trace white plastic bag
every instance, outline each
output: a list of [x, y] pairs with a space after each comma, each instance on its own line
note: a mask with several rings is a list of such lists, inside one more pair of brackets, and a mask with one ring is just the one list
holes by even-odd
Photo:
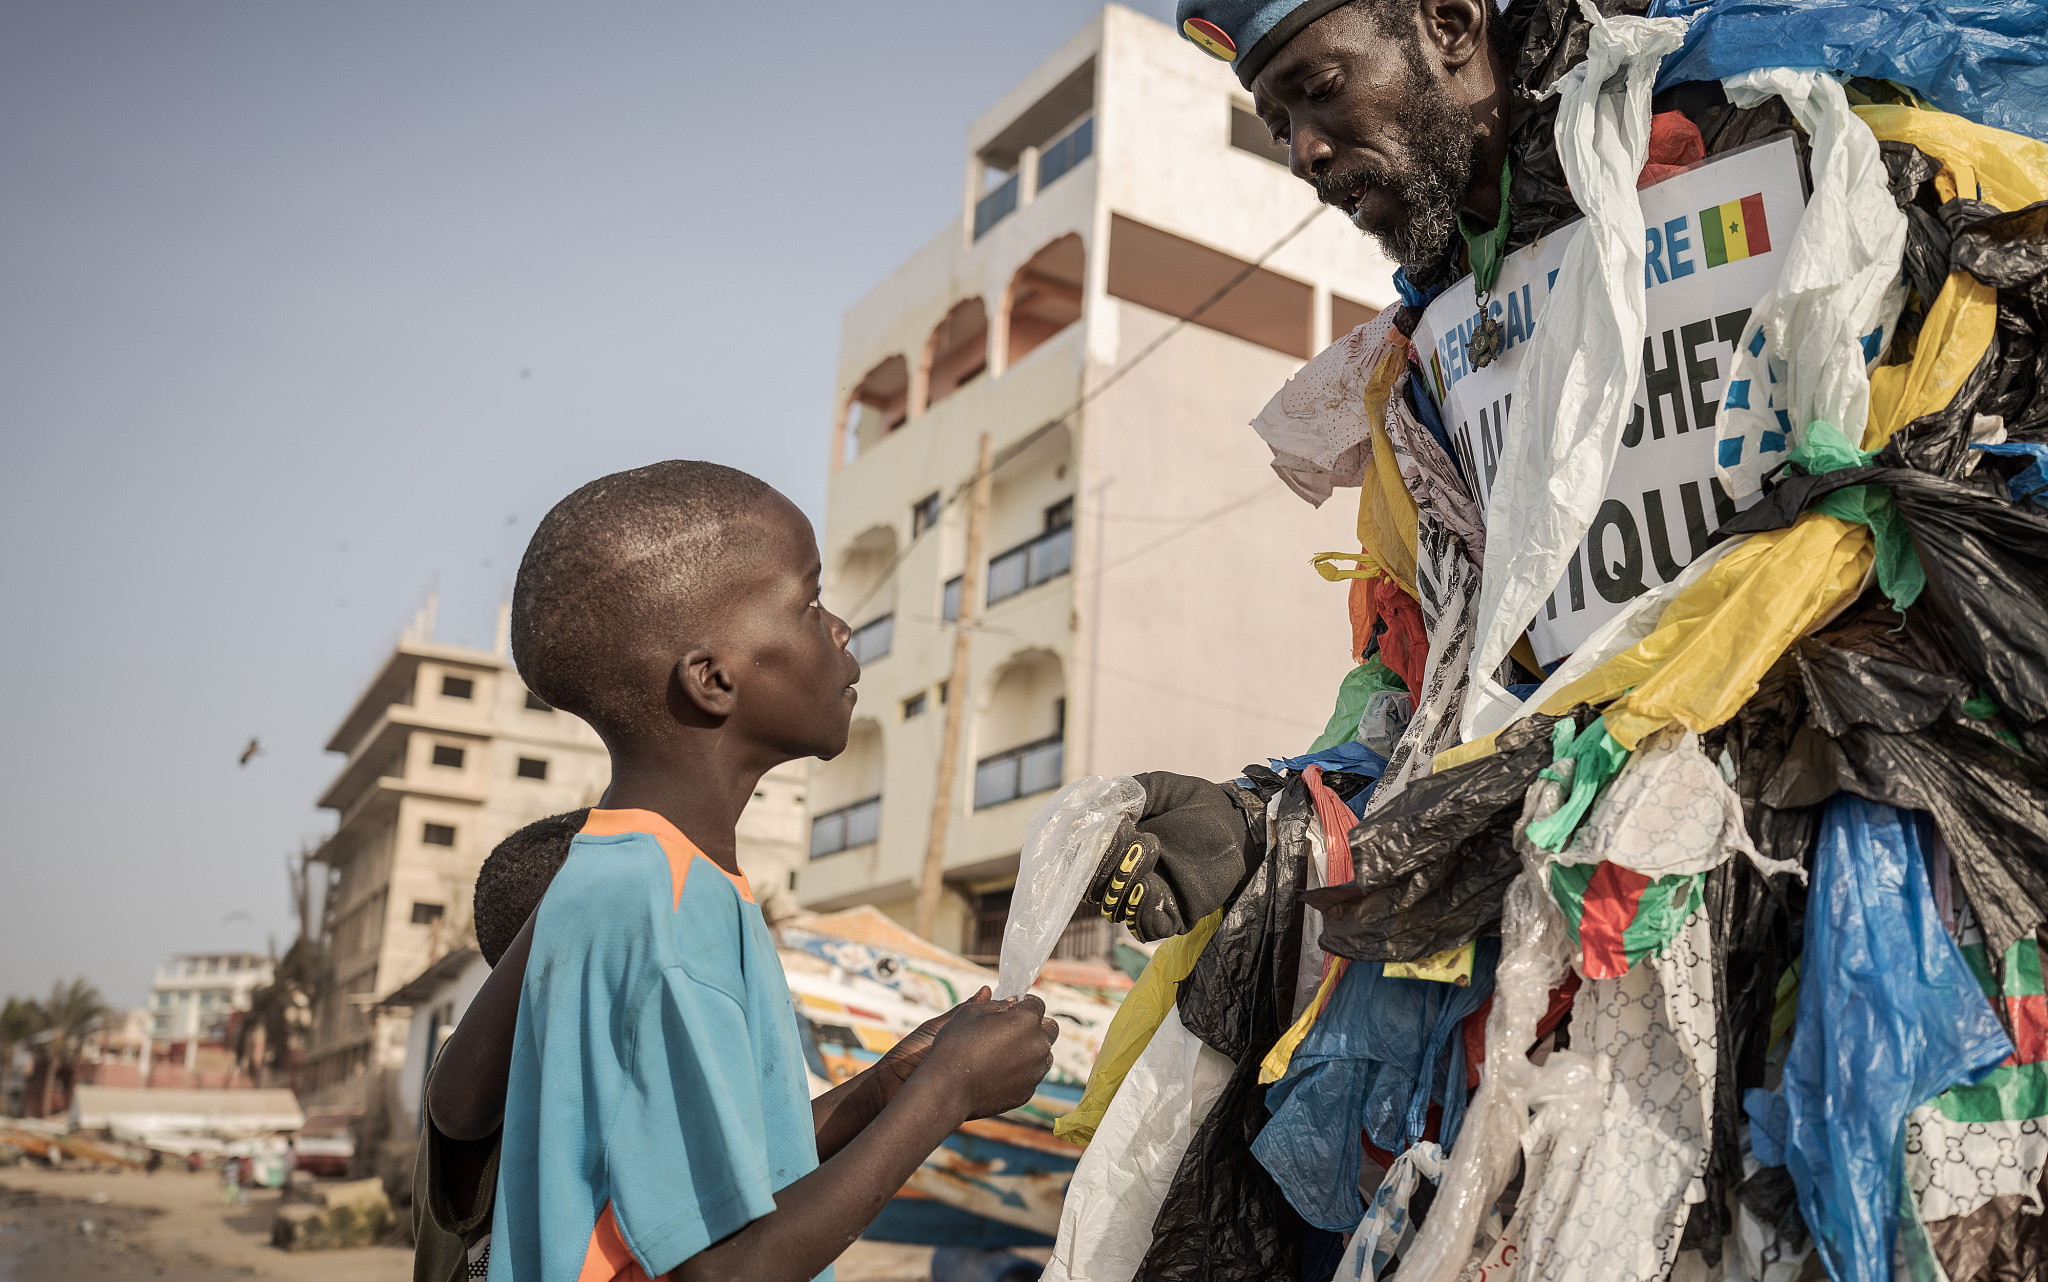
[[1081, 1157], [1067, 1189], [1055, 1245], [1044, 1272], [1044, 1282], [1132, 1282], [1152, 1242], [1152, 1226], [1189, 1145], [1223, 1091], [1233, 1069], [1232, 1061], [1186, 1030], [1175, 1008], [1171, 1008], [1128, 1074]]
[[1837, 426], [1852, 443], [1863, 440], [1870, 396], [1868, 373], [1888, 348], [1906, 292], [1900, 266], [1908, 225], [1887, 187], [1887, 172], [1877, 140], [1850, 108], [1843, 88], [1828, 72], [1774, 67], [1747, 72], [1723, 81], [1730, 100], [1739, 107], [1752, 107], [1781, 96], [1811, 140], [1812, 199], [1789, 248], [1788, 260], [1777, 286], [1755, 307], [1739, 341], [1715, 424], [1719, 475], [1737, 502], [1760, 492], [1762, 476], [1782, 465], [1815, 419]]
[[1052, 796], [1030, 820], [1025, 834], [1018, 877], [1000, 957], [995, 999], [1021, 998], [1031, 987], [1073, 915], [1103, 854], [1125, 816], [1136, 818], [1144, 802], [1144, 790], [1133, 778], [1090, 776], [1071, 782]]
[[[1461, 734], [1469, 740], [1494, 704], [1516, 702], [1494, 680], [1495, 671], [1558, 582], [1601, 504], [1640, 379], [1646, 318], [1644, 224], [1636, 184], [1648, 151], [1651, 88], [1663, 55], [1679, 47], [1686, 29], [1684, 20], [1603, 16], [1586, 0], [1580, 6], [1591, 24], [1586, 60], [1559, 80], [1555, 136], [1563, 173], [1586, 218], [1567, 249], [1539, 326], [1519, 369], [1498, 468], [1486, 511], [1488, 562], [1482, 583]], [[1619, 73], [1625, 88], [1610, 95], [1603, 87]]]

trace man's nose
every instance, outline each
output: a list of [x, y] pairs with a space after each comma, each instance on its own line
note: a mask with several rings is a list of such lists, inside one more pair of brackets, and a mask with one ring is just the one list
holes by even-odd
[[1296, 177], [1312, 183], [1329, 168], [1334, 159], [1334, 148], [1314, 129], [1304, 124], [1290, 124], [1289, 169]]

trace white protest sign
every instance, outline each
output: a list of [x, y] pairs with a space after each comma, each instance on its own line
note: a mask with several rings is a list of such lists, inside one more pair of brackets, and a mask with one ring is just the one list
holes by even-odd
[[[1674, 578], [1711, 544], [1708, 535], [1738, 510], [1716, 478], [1715, 418], [1734, 350], [1753, 306], [1775, 285], [1806, 202], [1794, 142], [1789, 136], [1719, 159], [1639, 192], [1646, 228], [1647, 325], [1642, 380], [1599, 514], [1529, 633], [1537, 658], [1547, 664], [1568, 654], [1632, 599]], [[1467, 338], [1479, 319], [1470, 277], [1452, 286], [1427, 309], [1413, 339], [1466, 479], [1483, 509], [1494, 480], [1520, 359], [1578, 223], [1574, 222], [1505, 259], [1488, 310], [1505, 328], [1504, 353], [1484, 369], [1470, 369], [1464, 357]], [[1492, 557], [1510, 557], [1513, 549], [1488, 549]]]

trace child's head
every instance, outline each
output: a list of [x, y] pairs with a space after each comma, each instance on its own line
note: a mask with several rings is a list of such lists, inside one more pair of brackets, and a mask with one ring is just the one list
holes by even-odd
[[590, 722], [615, 754], [656, 744], [688, 730], [718, 730], [765, 764], [811, 755], [831, 757], [845, 747], [860, 667], [845, 649], [850, 629], [819, 602], [820, 558], [809, 522], [787, 498], [747, 473], [707, 462], [669, 461], [608, 476], [574, 491], [543, 518], [523, 558], [514, 591], [511, 636], [515, 661], [528, 686], [543, 699]]
[[488, 964], [494, 967], [538, 904], [567, 856], [571, 840], [583, 829], [590, 811], [586, 808], [538, 820], [512, 833], [495, 847], [480, 870], [474, 894], [472, 911], [478, 948]]

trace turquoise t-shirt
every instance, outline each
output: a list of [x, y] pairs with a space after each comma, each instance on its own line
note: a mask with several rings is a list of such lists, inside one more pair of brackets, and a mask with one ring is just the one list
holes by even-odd
[[491, 1241], [489, 1282], [592, 1282], [660, 1276], [774, 1208], [773, 1194], [818, 1166], [806, 1077], [787, 984], [760, 909], [743, 877], [727, 874], [662, 817], [640, 810], [593, 811], [538, 909], [515, 1033]]

